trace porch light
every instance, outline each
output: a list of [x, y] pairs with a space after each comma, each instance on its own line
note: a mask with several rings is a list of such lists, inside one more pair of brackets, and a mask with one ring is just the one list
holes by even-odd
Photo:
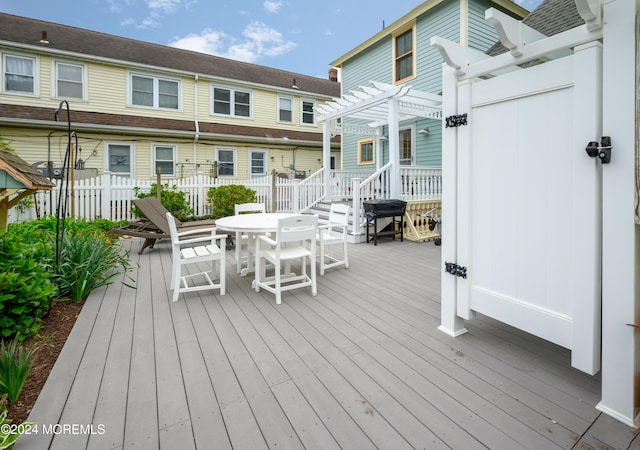
[[420, 134], [424, 136], [428, 135], [429, 133], [429, 129], [425, 127], [425, 128], [422, 129], [418, 131], [418, 134]]
[[384, 135], [383, 135], [379, 137], [380, 141], [388, 141], [388, 137]]

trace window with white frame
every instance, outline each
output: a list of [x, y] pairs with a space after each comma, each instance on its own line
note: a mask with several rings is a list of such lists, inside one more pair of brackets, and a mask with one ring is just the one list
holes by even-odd
[[213, 114], [224, 115], [235, 117], [251, 117], [251, 99], [252, 95], [250, 91], [246, 91], [223, 87], [218, 87], [214, 86], [212, 89], [213, 105], [212, 109]]
[[105, 146], [105, 167], [111, 172], [116, 175], [129, 177], [133, 176], [133, 162], [134, 152], [133, 145], [128, 143], [106, 143]]
[[32, 57], [27, 57], [12, 55], [4, 55], [3, 74], [4, 81], [3, 86], [5, 92], [14, 92], [21, 93], [36, 94], [36, 59]]
[[302, 100], [302, 112], [301, 116], [302, 124], [307, 125], [315, 125], [315, 117], [314, 112], [315, 102], [310, 100]]
[[173, 145], [157, 144], [153, 146], [153, 173], [156, 174], [159, 170], [161, 175], [166, 176], [175, 176], [175, 163], [176, 147]]
[[218, 165], [218, 175], [222, 177], [236, 177], [236, 153], [235, 149], [229, 148], [220, 148], [216, 150], [216, 157]]
[[266, 151], [258, 150], [250, 150], [249, 158], [250, 162], [250, 176], [253, 177], [263, 176], [267, 174], [267, 155]]
[[290, 97], [278, 97], [278, 122], [292, 123], [293, 119], [293, 99]]
[[74, 64], [63, 62], [55, 62], [56, 97], [61, 98], [84, 99], [84, 74], [85, 70], [84, 65], [78, 64]]
[[180, 81], [136, 74], [131, 74], [130, 78], [131, 94], [131, 105], [153, 108], [171, 109], [176, 110], [180, 109]]

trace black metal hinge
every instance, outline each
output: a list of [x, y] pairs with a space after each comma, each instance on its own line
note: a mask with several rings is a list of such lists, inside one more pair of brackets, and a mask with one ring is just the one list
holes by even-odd
[[467, 268], [462, 266], [457, 265], [459, 264], [449, 262], [445, 262], [445, 270], [446, 272], [459, 277], [466, 279], [467, 277]]
[[453, 115], [445, 118], [445, 126], [446, 128], [451, 127], [457, 127], [463, 125], [467, 125], [467, 113], [463, 114], [457, 115]]

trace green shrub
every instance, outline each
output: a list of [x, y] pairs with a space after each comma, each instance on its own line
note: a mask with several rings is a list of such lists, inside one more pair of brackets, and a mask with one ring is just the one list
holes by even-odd
[[101, 233], [72, 232], [68, 230], [63, 237], [58, 278], [58, 284], [61, 296], [67, 296], [73, 300], [78, 301], [84, 300], [92, 290], [105, 285], [111, 284], [117, 276], [128, 271], [130, 264], [128, 251], [123, 251], [121, 246], [112, 242], [108, 237]]
[[0, 336], [7, 337], [19, 334], [26, 336], [34, 334], [39, 329], [41, 320], [56, 297], [69, 297], [75, 300], [82, 300], [95, 288], [114, 282], [115, 278], [130, 268], [128, 255], [115, 240], [108, 237], [104, 231], [109, 230], [119, 224], [108, 220], [87, 221], [83, 219], [65, 219], [65, 232], [60, 242], [61, 249], [59, 271], [56, 266], [55, 243], [56, 217], [47, 217], [42, 219], [9, 225], [6, 235], [0, 236]]
[[26, 350], [22, 345], [18, 346], [19, 335], [8, 344], [3, 339], [0, 343], [0, 395], [5, 394], [9, 403], [13, 403], [17, 401], [33, 366], [33, 358], [37, 349], [32, 343]]
[[40, 328], [40, 319], [47, 311], [51, 300], [57, 293], [56, 286], [52, 283], [51, 271], [53, 267], [53, 248], [46, 235], [36, 236], [34, 231], [32, 242], [28, 242], [21, 234], [8, 233], [0, 237], [0, 325], [1, 335], [5, 337], [21, 334], [26, 336], [34, 333]]
[[[168, 184], [162, 184], [161, 195], [161, 202], [167, 210], [180, 220], [184, 220], [188, 217], [193, 214], [193, 209], [190, 208], [183, 191], [178, 191], [176, 185], [169, 186]], [[152, 184], [149, 192], [147, 193], [142, 192], [140, 187], [134, 187], [134, 192], [137, 198], [154, 197], [157, 195], [157, 184]], [[140, 210], [133, 205], [131, 211], [134, 216], [139, 217], [143, 216]]]
[[256, 192], [242, 185], [226, 185], [222, 186], [210, 188], [207, 193], [207, 197], [212, 206], [212, 212], [215, 218], [231, 216], [234, 215], [234, 205], [244, 203], [256, 202]]

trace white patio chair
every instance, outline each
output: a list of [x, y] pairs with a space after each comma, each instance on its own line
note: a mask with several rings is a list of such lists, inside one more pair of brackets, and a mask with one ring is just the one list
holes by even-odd
[[[259, 235], [256, 239], [256, 265], [255, 272], [256, 276], [254, 284], [257, 292], [262, 288], [276, 295], [276, 304], [281, 304], [281, 292], [308, 286], [312, 287], [312, 295], [317, 295], [316, 272], [316, 244], [318, 229], [318, 217], [314, 215], [295, 215], [279, 219], [275, 239], [265, 235]], [[290, 263], [296, 260], [301, 260], [300, 275], [289, 272]], [[267, 262], [274, 264], [274, 277], [265, 278], [265, 267]], [[307, 272], [307, 259], [311, 269]], [[286, 270], [282, 274], [283, 262]]]
[[[172, 246], [172, 271], [170, 288], [173, 292], [172, 301], [177, 301], [179, 294], [194, 291], [220, 289], [220, 295], [225, 295], [225, 252], [227, 235], [216, 235], [216, 229], [212, 227], [207, 229], [190, 230], [178, 232], [175, 220], [171, 213], [166, 214], [170, 230]], [[183, 267], [196, 264], [208, 265], [206, 270], [183, 275]], [[191, 279], [204, 278], [204, 284], [197, 284]], [[217, 274], [213, 274], [216, 264], [218, 268]], [[213, 279], [217, 275], [218, 281], [216, 284]]]
[[[350, 211], [350, 205], [337, 203], [332, 203], [328, 221], [323, 221], [319, 226], [318, 244], [319, 248], [320, 275], [324, 275], [326, 269], [340, 266], [349, 267], [348, 256], [347, 230]], [[340, 244], [343, 250], [337, 252], [335, 248]]]
[[[255, 235], [249, 235], [238, 232], [235, 233], [235, 262], [238, 275], [242, 270], [242, 264], [246, 262], [253, 257], [254, 241], [250, 241], [249, 239], [255, 239]], [[234, 214], [237, 215], [242, 214], [265, 213], [266, 211], [264, 203], [243, 203], [243, 204], [234, 204]], [[243, 255], [243, 248], [245, 249], [246, 255]]]

